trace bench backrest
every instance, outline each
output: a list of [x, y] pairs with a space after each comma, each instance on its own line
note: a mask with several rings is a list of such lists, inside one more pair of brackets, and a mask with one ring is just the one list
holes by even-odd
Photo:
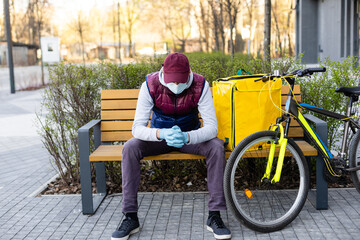
[[[126, 141], [132, 138], [132, 126], [135, 114], [136, 107], [139, 89], [121, 89], [117, 90], [102, 90], [101, 93], [101, 142], [114, 141]], [[289, 137], [303, 137], [303, 130], [296, 121], [292, 121], [289, 133]], [[282, 86], [282, 106], [284, 107], [289, 90], [289, 86]], [[296, 98], [301, 102], [300, 86], [296, 84], [294, 91]]]

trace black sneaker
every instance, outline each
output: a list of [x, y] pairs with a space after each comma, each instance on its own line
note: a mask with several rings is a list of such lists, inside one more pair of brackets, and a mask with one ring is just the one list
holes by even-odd
[[139, 221], [137, 220], [135, 220], [127, 216], [126, 217], [123, 221], [120, 226], [112, 235], [111, 240], [127, 240], [131, 234], [133, 234], [139, 231]]
[[218, 239], [229, 239], [231, 238], [231, 234], [230, 230], [226, 227], [221, 218], [219, 215], [214, 215], [210, 217], [209, 217], [207, 221], [207, 230], [210, 230], [208, 231], [213, 232], [215, 238]]

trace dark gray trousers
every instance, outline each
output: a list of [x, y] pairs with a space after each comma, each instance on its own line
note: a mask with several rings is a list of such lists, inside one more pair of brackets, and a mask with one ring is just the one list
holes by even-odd
[[125, 213], [138, 211], [137, 195], [140, 182], [140, 161], [143, 157], [167, 153], [176, 149], [181, 152], [186, 153], [201, 155], [206, 157], [207, 173], [207, 182], [209, 194], [208, 208], [212, 211], [224, 210], [226, 209], [226, 205], [223, 188], [223, 179], [225, 164], [225, 157], [224, 142], [217, 138], [215, 138], [203, 143], [185, 145], [179, 149], [169, 147], [164, 140], [160, 142], [144, 141], [134, 138], [133, 138], [126, 142], [123, 149], [122, 168], [122, 189], [123, 193], [122, 204], [122, 211]]

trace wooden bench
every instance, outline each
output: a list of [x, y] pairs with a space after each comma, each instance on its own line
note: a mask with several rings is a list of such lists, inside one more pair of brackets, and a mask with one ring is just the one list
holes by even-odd
[[[110, 145], [116, 141], [124, 142], [132, 138], [132, 128], [136, 107], [139, 89], [121, 89], [119, 90], [102, 90], [101, 95], [101, 120], [93, 120], [88, 123], [79, 129], [79, 146], [81, 181], [81, 190], [83, 214], [94, 214], [96, 210], [106, 196], [105, 166], [104, 161], [122, 161], [122, 151], [123, 145]], [[317, 151], [309, 143], [304, 140], [304, 135], [303, 130], [296, 121], [292, 121], [289, 133], [290, 137], [294, 137], [305, 156], [317, 156]], [[197, 159], [203, 159], [204, 156], [182, 153], [176, 151], [165, 154], [145, 157], [144, 160], [174, 160]], [[95, 163], [96, 176], [97, 194], [92, 194], [91, 173], [91, 162]], [[95, 151], [90, 154], [89, 131], [92, 127], [94, 130], [94, 139]], [[288, 86], [283, 86], [282, 91], [282, 102], [284, 106], [288, 91]], [[299, 101], [301, 101], [300, 88], [297, 84], [294, 91], [296, 96]], [[311, 121], [317, 121], [319, 120], [309, 115]], [[232, 152], [227, 151], [225, 157], [228, 158]], [[316, 123], [323, 124], [321, 121]], [[326, 200], [326, 209], [327, 207], [327, 198]], [[326, 142], [326, 138], [322, 140]]]

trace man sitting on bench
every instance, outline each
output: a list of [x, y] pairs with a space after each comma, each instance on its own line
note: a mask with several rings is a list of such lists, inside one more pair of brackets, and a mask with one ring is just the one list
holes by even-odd
[[[135, 116], [132, 130], [133, 138], [126, 142], [123, 148], [122, 169], [122, 187], [123, 191], [122, 208], [125, 218], [118, 229], [112, 235], [112, 240], [123, 240], [128, 239], [130, 235], [139, 231], [139, 222], [137, 214], [138, 209], [137, 194], [140, 181], [140, 161], [143, 157], [148, 156], [167, 153], [175, 150], [185, 153], [202, 155], [206, 157], [207, 173], [207, 181], [209, 193], [207, 229], [213, 233], [216, 239], [226, 239], [231, 238], [230, 230], [225, 226], [220, 216], [220, 210], [226, 210], [226, 205], [223, 188], [223, 177], [225, 162], [224, 142], [217, 138], [217, 121], [210, 88], [208, 83], [203, 76], [192, 72], [187, 57], [180, 53], [172, 53], [167, 56], [160, 71], [147, 75], [146, 80], [142, 85], [139, 94]], [[200, 128], [199, 111], [203, 120], [203, 126]], [[151, 127], [146, 127], [152, 112]]]

